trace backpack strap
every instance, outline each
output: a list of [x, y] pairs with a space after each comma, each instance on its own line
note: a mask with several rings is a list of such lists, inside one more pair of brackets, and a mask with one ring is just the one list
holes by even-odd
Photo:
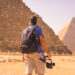
[[39, 26], [35, 25], [32, 27], [32, 31], [33, 30]]
[[32, 28], [27, 27], [26, 30], [26, 31], [30, 30], [31, 32], [37, 27], [39, 27], [37, 25], [33, 25]]
[[33, 32], [34, 35], [35, 33], [35, 29], [40, 26], [35, 25], [37, 26], [33, 26], [32, 32]]

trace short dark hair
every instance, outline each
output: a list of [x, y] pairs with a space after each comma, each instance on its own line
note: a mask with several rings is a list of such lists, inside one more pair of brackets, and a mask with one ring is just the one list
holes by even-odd
[[35, 16], [34, 15], [31, 19], [31, 23], [34, 25], [36, 25], [37, 21], [37, 17]]

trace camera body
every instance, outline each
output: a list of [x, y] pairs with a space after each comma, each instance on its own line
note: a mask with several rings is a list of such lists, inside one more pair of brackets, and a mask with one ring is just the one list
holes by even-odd
[[46, 66], [47, 68], [51, 68], [52, 70], [53, 66], [55, 66], [55, 63], [50, 62], [52, 63], [46, 62]]
[[40, 58], [41, 61], [45, 63], [46, 63], [46, 67], [50, 69], [54, 68], [52, 67], [55, 66], [55, 63], [51, 61], [53, 60], [47, 57], [49, 56], [44, 56], [44, 59]]

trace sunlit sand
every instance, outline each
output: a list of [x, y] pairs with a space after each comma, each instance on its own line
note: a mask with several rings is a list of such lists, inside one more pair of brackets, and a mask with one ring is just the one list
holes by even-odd
[[[0, 75], [25, 75], [24, 70], [25, 72], [25, 65], [23, 61], [22, 60], [22, 56], [17, 54], [18, 55], [12, 55], [8, 54], [10, 55], [0, 54]], [[54, 69], [47, 69], [46, 67], [46, 71], [45, 75], [75, 75], [75, 56], [53, 56], [52, 58], [54, 63], [55, 62], [56, 64], [57, 65], [52, 68]], [[35, 75], [35, 72], [33, 72], [33, 75]]]

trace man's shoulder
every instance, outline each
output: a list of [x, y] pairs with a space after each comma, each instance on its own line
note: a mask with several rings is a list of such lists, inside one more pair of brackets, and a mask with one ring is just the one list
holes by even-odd
[[43, 29], [39, 26], [38, 26], [34, 29], [37, 31], [39, 31]]
[[[37, 27], [35, 29], [36, 32], [41, 31], [43, 29], [41, 27], [37, 25]], [[25, 33], [28, 28], [32, 28], [34, 26], [29, 25], [31, 26], [29, 26], [23, 30], [23, 33]]]
[[44, 36], [43, 31], [42, 33], [42, 28], [38, 26], [37, 28], [36, 26], [35, 32], [38, 37], [40, 36]]

